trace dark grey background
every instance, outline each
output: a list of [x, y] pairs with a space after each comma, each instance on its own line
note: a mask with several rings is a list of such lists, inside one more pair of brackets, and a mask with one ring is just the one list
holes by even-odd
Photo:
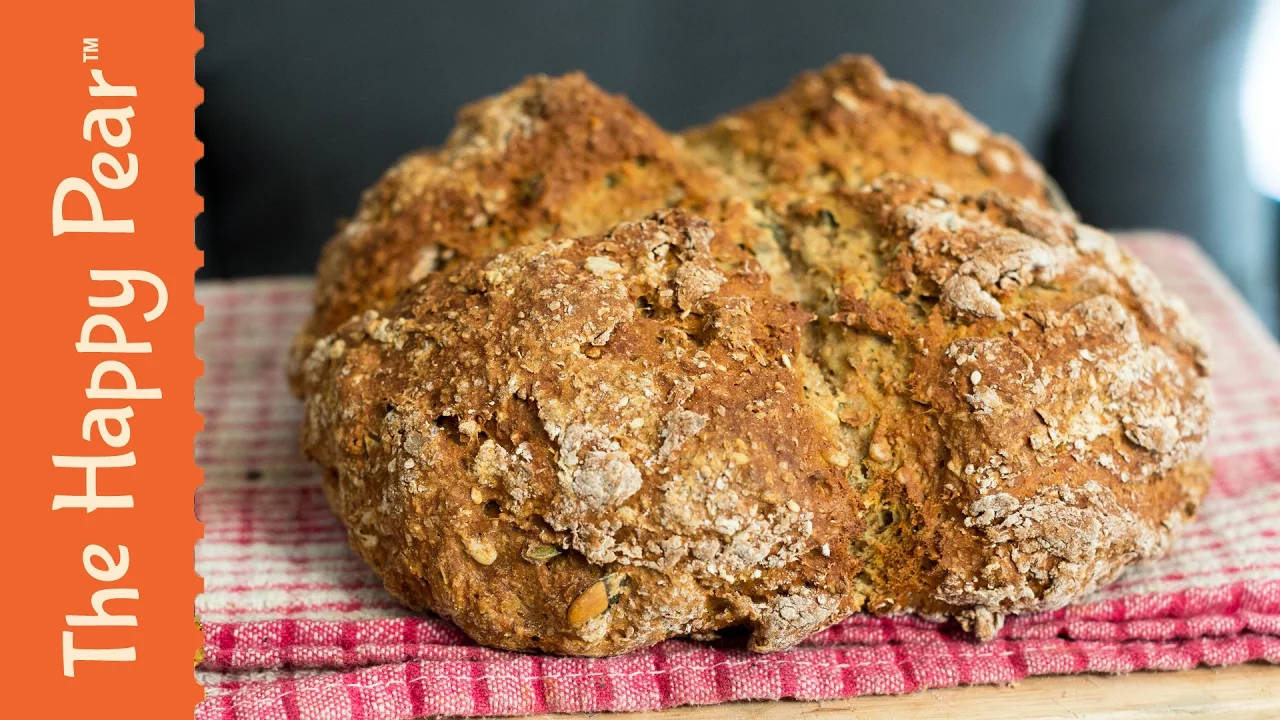
[[583, 69], [605, 89], [624, 93], [666, 128], [683, 128], [780, 90], [801, 69], [821, 66], [843, 52], [870, 52], [894, 75], [954, 97], [993, 128], [1015, 136], [1049, 167], [1085, 220], [1104, 227], [1166, 227], [1199, 239], [1269, 322], [1275, 320], [1277, 259], [1272, 207], [1252, 192], [1246, 178], [1238, 110], [1239, 80], [1253, 0], [926, 0], [816, 2], [710, 1], [364, 2], [197, 0], [197, 24], [206, 37], [196, 65], [206, 102], [196, 111], [197, 134], [206, 146], [197, 181], [207, 203], [196, 232], [206, 256], [205, 277], [309, 273], [337, 218], [352, 212], [360, 192], [403, 152], [442, 141], [460, 105], [511, 86], [526, 75]]

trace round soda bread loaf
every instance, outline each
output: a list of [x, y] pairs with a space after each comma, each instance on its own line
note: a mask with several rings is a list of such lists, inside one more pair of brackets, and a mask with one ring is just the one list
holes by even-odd
[[356, 217], [326, 248], [318, 282], [316, 314], [296, 341], [291, 372], [295, 390], [306, 399], [303, 449], [325, 469], [325, 491], [361, 553], [402, 603], [449, 617], [478, 642], [497, 647], [586, 655], [618, 654], [671, 637], [744, 626], [756, 651], [783, 649], [854, 611], [911, 612], [956, 619], [982, 639], [994, 636], [1006, 614], [1061, 606], [1111, 579], [1132, 562], [1160, 555], [1195, 510], [1212, 476], [1203, 454], [1209, 414], [1205, 344], [1183, 306], [1108, 236], [1062, 211], [1040, 169], [1011, 140], [993, 135], [949, 101], [890, 80], [867, 58], [845, 58], [821, 72], [805, 74], [780, 96], [678, 137], [667, 136], [621, 99], [603, 94], [580, 77], [538, 78], [467, 110], [445, 149], [409, 157], [366, 194]]

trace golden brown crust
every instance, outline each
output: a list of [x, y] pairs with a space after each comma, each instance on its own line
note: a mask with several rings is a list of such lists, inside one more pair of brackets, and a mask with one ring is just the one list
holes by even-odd
[[308, 401], [303, 446], [327, 471], [326, 491], [360, 551], [402, 602], [449, 616], [481, 643], [587, 656], [623, 652], [669, 637], [746, 624], [756, 650], [780, 649], [858, 609], [955, 617], [981, 637], [992, 637], [1006, 614], [1060, 606], [1106, 582], [1132, 562], [1160, 555], [1200, 502], [1211, 475], [1203, 453], [1209, 415], [1205, 343], [1182, 305], [1108, 236], [1057, 210], [1043, 172], [1010, 140], [993, 135], [947, 100], [889, 80], [869, 58], [845, 58], [819, 73], [805, 74], [780, 96], [673, 140], [628, 105], [575, 76], [536, 79], [468, 109], [445, 149], [403, 160], [365, 197], [355, 222], [329, 244], [320, 272], [316, 315], [295, 346], [293, 380]]
[[773, 294], [757, 262], [731, 242], [716, 241], [710, 225], [677, 212], [620, 226], [606, 235], [541, 243], [429, 278], [384, 314], [368, 311], [316, 345], [304, 368], [308, 404], [304, 448], [331, 472], [325, 488], [360, 550], [403, 602], [451, 617], [475, 639], [500, 647], [596, 655], [623, 652], [674, 636], [747, 623], [757, 649], [786, 647], [847, 614], [853, 608], [851, 541], [858, 532], [852, 495], [832, 438], [835, 424], [806, 404], [798, 335], [811, 316]]
[[827, 191], [839, 186], [855, 188], [883, 174], [894, 173], [936, 179], [964, 192], [996, 189], [1049, 206], [1053, 203], [1043, 169], [1010, 137], [993, 133], [946, 96], [926, 94], [910, 83], [892, 80], [870, 57], [848, 55], [818, 71], [803, 72], [782, 94], [721, 118], [707, 126], [683, 133], [689, 147], [757, 192], [780, 186], [795, 191]]
[[1134, 560], [1160, 556], [1183, 521], [1190, 518], [1207, 487], [1210, 470], [1202, 459], [1209, 420], [1206, 347], [1181, 303], [1165, 295], [1153, 277], [1106, 234], [995, 191], [963, 196], [930, 181], [886, 177], [854, 193], [794, 201], [787, 232], [804, 246], [792, 256], [811, 287], [826, 291], [810, 298], [810, 309], [820, 315], [809, 350], [823, 369], [845, 428], [846, 453], [857, 461], [850, 481], [862, 499], [869, 532], [857, 552], [865, 561], [860, 587], [873, 611], [907, 610], [957, 617], [984, 637], [992, 636], [1006, 613], [1058, 607], [1108, 581]]
[[[316, 313], [295, 341], [292, 376], [310, 344], [359, 311], [387, 306], [400, 291], [425, 275], [460, 259], [480, 257], [550, 237], [569, 237], [597, 233], [662, 208], [679, 207], [715, 218], [717, 201], [731, 206], [744, 198], [739, 186], [758, 188], [763, 182], [797, 188], [857, 187], [887, 171], [936, 178], [963, 190], [999, 189], [1049, 202], [1043, 171], [1012, 139], [991, 133], [946, 97], [926, 95], [910, 84], [890, 80], [870, 57], [847, 56], [820, 72], [803, 74], [785, 93], [676, 138], [669, 135], [623, 98], [605, 93], [578, 72], [556, 78], [536, 75], [504, 93], [463, 108], [454, 131], [440, 150], [408, 154], [365, 193], [355, 216], [326, 244], [317, 270]], [[743, 243], [769, 244], [747, 227]]]
[[637, 219], [659, 208], [679, 206], [701, 211], [711, 196], [720, 194], [714, 180], [662, 130], [623, 98], [604, 93], [578, 72], [557, 78], [534, 76], [508, 91], [466, 107], [459, 113], [458, 124], [440, 150], [415, 152], [398, 162], [362, 198], [357, 212], [325, 246], [317, 271], [316, 312], [295, 343], [294, 367], [314, 341], [359, 312], [388, 306], [400, 291], [433, 270], [448, 269], [453, 263], [552, 237], [570, 237], [601, 232], [624, 220]]

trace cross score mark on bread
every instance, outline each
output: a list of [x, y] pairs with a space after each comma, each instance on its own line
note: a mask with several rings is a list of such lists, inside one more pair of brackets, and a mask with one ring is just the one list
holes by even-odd
[[780, 650], [858, 610], [954, 617], [982, 638], [992, 637], [1006, 614], [1059, 607], [1113, 578], [1129, 563], [1160, 555], [1197, 507], [1211, 476], [1203, 454], [1209, 416], [1205, 343], [1184, 308], [1106, 234], [1076, 222], [1023, 149], [972, 120], [952, 102], [890, 79], [868, 58], [844, 58], [822, 71], [803, 75], [782, 95], [678, 136], [668, 135], [621, 98], [605, 94], [579, 75], [540, 77], [463, 110], [445, 147], [405, 158], [364, 195], [357, 213], [326, 247], [319, 270], [315, 315], [295, 342], [290, 380], [307, 403], [302, 445], [325, 470], [325, 491], [359, 551], [402, 603], [448, 616], [477, 641], [496, 647], [587, 655], [622, 653], [672, 637], [746, 626], [753, 650]]

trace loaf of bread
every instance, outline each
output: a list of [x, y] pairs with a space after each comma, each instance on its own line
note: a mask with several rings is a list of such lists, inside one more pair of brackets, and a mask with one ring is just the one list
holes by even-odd
[[754, 651], [782, 649], [854, 612], [910, 612], [954, 618], [981, 638], [992, 638], [1007, 614], [1060, 607], [1108, 581], [1133, 562], [1161, 555], [1195, 511], [1212, 475], [1203, 453], [1209, 418], [1205, 341], [1183, 306], [1105, 233], [1077, 222], [1035, 162], [1010, 139], [994, 135], [951, 102], [890, 79], [867, 58], [844, 58], [821, 72], [802, 75], [784, 94], [680, 136], [667, 135], [623, 100], [603, 93], [579, 75], [535, 79], [462, 111], [458, 128], [441, 150], [408, 156], [366, 194], [356, 215], [324, 249], [313, 317], [297, 336], [291, 366], [292, 386], [306, 401], [303, 449], [325, 469], [325, 492], [359, 552], [405, 605], [449, 617], [478, 642], [495, 647], [584, 655], [618, 654], [670, 638], [744, 628]]

